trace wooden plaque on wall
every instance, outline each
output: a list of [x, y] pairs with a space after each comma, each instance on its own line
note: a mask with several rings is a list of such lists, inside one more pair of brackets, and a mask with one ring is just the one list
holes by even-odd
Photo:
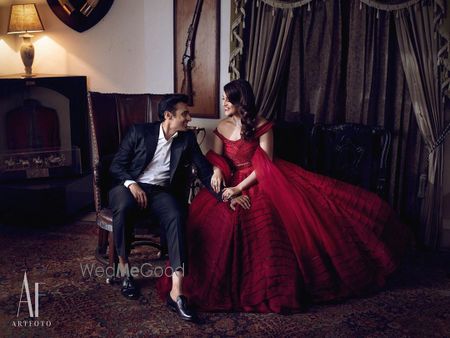
[[[195, 40], [195, 51], [192, 72], [193, 104], [190, 108], [191, 115], [194, 117], [207, 118], [219, 118], [219, 58], [220, 0], [203, 0]], [[192, 20], [196, 5], [197, 0], [174, 0], [174, 76], [175, 92], [181, 92], [182, 84], [184, 77], [182, 59], [185, 51], [188, 34], [188, 30]]]

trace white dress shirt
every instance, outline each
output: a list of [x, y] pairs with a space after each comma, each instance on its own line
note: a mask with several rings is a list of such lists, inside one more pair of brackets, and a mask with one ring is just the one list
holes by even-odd
[[[170, 178], [170, 167], [171, 151], [171, 147], [173, 140], [179, 133], [175, 133], [170, 139], [166, 140], [162, 126], [162, 122], [160, 126], [157, 146], [154, 154], [153, 158], [141, 174], [137, 179], [137, 182], [150, 184], [164, 186], [168, 185]], [[124, 184], [127, 188], [133, 183], [137, 183], [132, 180], [126, 180]]]

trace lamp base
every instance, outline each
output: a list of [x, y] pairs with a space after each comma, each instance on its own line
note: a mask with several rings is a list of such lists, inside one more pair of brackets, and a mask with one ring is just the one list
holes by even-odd
[[34, 59], [34, 53], [35, 55], [33, 43], [32, 45], [31, 41], [31, 37], [33, 37], [33, 35], [29, 34], [25, 34], [20, 36], [24, 39], [23, 40], [20, 50], [20, 54], [25, 68], [25, 72], [24, 77], [32, 77], [32, 66]]
[[33, 78], [38, 76], [38, 74], [30, 74], [22, 73], [24, 74], [20, 74], [18, 75], [22, 78]]

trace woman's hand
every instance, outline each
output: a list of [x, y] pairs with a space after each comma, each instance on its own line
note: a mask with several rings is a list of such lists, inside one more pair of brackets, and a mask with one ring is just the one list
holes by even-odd
[[211, 178], [211, 186], [213, 190], [217, 193], [219, 193], [223, 184], [224, 188], [225, 186], [225, 181], [224, 176], [222, 172], [219, 168], [215, 167], [214, 168], [214, 173]]
[[236, 187], [225, 188], [222, 193], [222, 197], [223, 201], [226, 201], [236, 196], [241, 194], [242, 191], [241, 190], [238, 186], [234, 186]]
[[241, 195], [231, 199], [230, 203], [230, 207], [232, 210], [236, 210], [236, 206], [239, 205], [244, 209], [250, 209], [251, 205], [250, 204], [250, 198], [246, 195]]

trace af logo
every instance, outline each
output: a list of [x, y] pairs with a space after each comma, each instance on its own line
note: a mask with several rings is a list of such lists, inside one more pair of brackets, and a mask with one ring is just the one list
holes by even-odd
[[16, 327], [24, 327], [51, 326], [51, 322], [47, 320], [48, 321], [40, 321], [36, 319], [39, 317], [39, 298], [42, 294], [39, 293], [39, 286], [46, 283], [34, 283], [34, 309], [31, 294], [29, 284], [26, 271], [24, 272], [24, 276], [22, 284], [20, 297], [18, 305], [17, 313], [17, 317], [19, 317], [21, 309], [22, 304], [25, 303], [27, 304], [29, 317], [35, 320], [21, 320], [13, 321], [12, 325]]

